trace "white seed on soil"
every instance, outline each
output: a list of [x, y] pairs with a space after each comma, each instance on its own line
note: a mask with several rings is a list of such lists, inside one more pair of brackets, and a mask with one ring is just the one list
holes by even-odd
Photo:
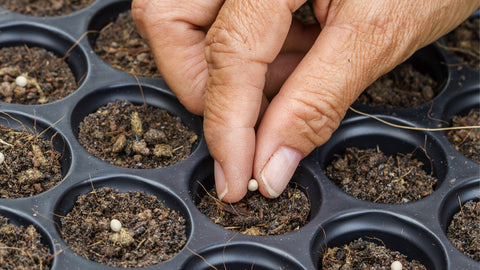
[[402, 270], [402, 265], [400, 261], [395, 261], [393, 262], [392, 262], [391, 266], [391, 270]]
[[19, 87], [24, 87], [26, 86], [28, 82], [27, 78], [21, 75], [17, 77], [16, 77], [15, 81], [16, 85], [21, 86]]
[[252, 191], [256, 191], [258, 188], [258, 184], [257, 180], [253, 179], [251, 179], [250, 181], [249, 179], [248, 186], [248, 190], [254, 192]]
[[5, 161], [5, 157], [3, 153], [1, 151], [0, 154], [0, 164], [1, 164]]
[[110, 227], [112, 231], [117, 232], [118, 232], [122, 229], [122, 225], [120, 221], [117, 219], [112, 219], [110, 223]]

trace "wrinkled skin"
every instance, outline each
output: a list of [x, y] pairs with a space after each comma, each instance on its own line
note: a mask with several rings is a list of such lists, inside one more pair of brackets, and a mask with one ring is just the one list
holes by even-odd
[[293, 20], [291, 14], [306, 1], [290, 0], [271, 1], [265, 0], [134, 0], [132, 7], [134, 19], [143, 37], [149, 42], [162, 75], [184, 106], [193, 113], [204, 116], [204, 133], [211, 154], [215, 161], [215, 180], [219, 197], [228, 202], [238, 201], [246, 194], [248, 181], [252, 176], [259, 181], [259, 192], [268, 197], [276, 197], [283, 191], [301, 159], [328, 140], [344, 116], [349, 106], [367, 86], [405, 60], [417, 50], [429, 44], [456, 27], [480, 6], [479, 0], [389, 0], [373, 1], [351, 0], [314, 0], [313, 8], [320, 25], [304, 26]]

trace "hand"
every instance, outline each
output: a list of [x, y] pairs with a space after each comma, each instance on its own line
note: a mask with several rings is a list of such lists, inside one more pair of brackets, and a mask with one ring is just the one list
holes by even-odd
[[245, 195], [248, 181], [252, 175], [258, 180], [260, 193], [268, 197], [276, 197], [284, 190], [300, 161], [316, 147], [326, 142], [342, 120], [349, 106], [367, 86], [405, 60], [417, 50], [429, 44], [456, 27], [480, 6], [480, 2], [471, 0], [375, 1], [347, 0], [318, 0], [313, 3], [314, 12], [321, 26], [305, 27], [293, 21], [291, 14], [306, 1], [285, 0], [281, 1], [253, 0], [186, 0], [166, 1], [133, 0], [132, 9], [134, 18], [142, 36], [149, 42], [162, 75], [184, 106], [192, 112], [204, 116], [204, 133], [211, 154], [215, 161], [215, 181], [219, 198], [229, 202], [238, 201]]

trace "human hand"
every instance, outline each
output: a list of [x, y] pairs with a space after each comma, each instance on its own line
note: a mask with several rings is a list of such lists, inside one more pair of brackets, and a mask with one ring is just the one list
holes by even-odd
[[268, 197], [277, 197], [287, 185], [301, 159], [307, 155], [316, 147], [326, 142], [342, 120], [349, 106], [367, 86], [405, 60], [417, 50], [452, 30], [480, 6], [480, 1], [464, 0], [383, 1], [339, 0], [318, 0], [313, 3], [314, 12], [322, 27], [321, 33], [318, 26], [304, 27], [292, 21], [291, 13], [305, 2], [292, 0], [276, 1], [246, 0], [188, 0], [164, 1], [134, 0], [132, 6], [133, 16], [141, 34], [149, 42], [162, 75], [184, 106], [192, 112], [204, 116], [204, 133], [211, 154], [215, 161], [215, 183], [220, 198], [228, 202], [238, 201], [246, 194], [248, 181], [252, 175], [258, 180], [260, 193]]

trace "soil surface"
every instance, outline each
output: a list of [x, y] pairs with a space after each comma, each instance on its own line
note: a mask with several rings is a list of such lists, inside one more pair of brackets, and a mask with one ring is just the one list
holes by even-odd
[[382, 245], [378, 245], [370, 241], [362, 240], [364, 239], [360, 238], [341, 247], [328, 248], [323, 254], [321, 270], [349, 270], [366, 269], [387, 270], [391, 270], [391, 264], [395, 261], [399, 261], [402, 265], [402, 269], [415, 270], [426, 270], [427, 268], [419, 262], [415, 260], [409, 261], [406, 256], [397, 251], [393, 251]]
[[306, 195], [296, 185], [290, 184], [286, 189], [277, 199], [269, 199], [265, 197], [258, 192], [248, 192], [246, 196], [240, 201], [236, 203], [226, 203], [218, 200], [215, 189], [211, 189], [208, 193], [203, 196], [197, 208], [215, 223], [231, 230], [250, 235], [278, 235], [299, 229], [307, 223], [310, 211], [310, 202]]
[[124, 167], [142, 169], [158, 168], [172, 165], [188, 157], [199, 137], [184, 125], [179, 117], [173, 116], [164, 110], [147, 105], [134, 105], [127, 101], [119, 100], [108, 104], [89, 115], [80, 123], [78, 138], [80, 143], [93, 155], [112, 164]]
[[[122, 193], [112, 188], [99, 188], [87, 194], [79, 196], [74, 207], [65, 217], [61, 217], [61, 234], [73, 251], [90, 260], [103, 264], [116, 267], [145, 267], [163, 262], [170, 259], [180, 251], [187, 241], [186, 222], [184, 218], [175, 211], [166, 207], [155, 196], [147, 195], [141, 191], [135, 192]], [[114, 232], [109, 225], [112, 219], [118, 219], [122, 225], [121, 231]]]
[[0, 265], [2, 269], [50, 269], [53, 257], [48, 247], [42, 244], [41, 240], [41, 236], [32, 224], [26, 228], [22, 226], [16, 226], [9, 223], [7, 218], [0, 215]]
[[[42, 104], [61, 99], [74, 92], [77, 88], [77, 83], [71, 69], [65, 61], [51, 52], [42, 48], [34, 47], [30, 48], [26, 46], [6, 47], [0, 49], [0, 97], [2, 101], [9, 103], [26, 104], [30, 105], [35, 104]], [[26, 86], [17, 85], [16, 80], [17, 76], [22, 76], [26, 78], [27, 82]]]
[[[447, 132], [447, 136], [451, 144], [453, 144], [457, 151], [460, 151], [462, 154], [480, 164], [480, 129], [462, 129], [460, 130], [452, 130]], [[480, 126], [480, 108], [475, 108], [470, 110], [466, 116], [453, 116], [451, 127], [468, 126]]]
[[460, 60], [463, 64], [468, 65], [476, 69], [476, 70], [480, 70], [480, 16], [472, 19], [467, 20], [449, 34], [445, 36], [446, 46], [440, 44], [439, 46], [454, 53]]
[[447, 236], [454, 245], [462, 252], [466, 255], [477, 261], [480, 261], [480, 201], [476, 202], [472, 200], [471, 201], [467, 201], [453, 217], [449, 226], [447, 229]]
[[155, 63], [154, 58], [146, 41], [141, 37], [136, 28], [130, 10], [120, 14], [115, 21], [101, 29], [96, 39], [93, 46], [96, 54], [109, 64], [114, 67], [132, 74], [143, 76], [156, 77], [160, 76]]
[[27, 15], [42, 17], [51, 16], [60, 16], [69, 14], [80, 10], [86, 7], [91, 4], [94, 0], [31, 0], [2, 0], [0, 4], [2, 7], [9, 10]]
[[416, 107], [433, 99], [440, 84], [432, 77], [428, 73], [424, 73], [415, 68], [415, 66], [407, 62], [399, 65], [395, 69], [379, 78], [363, 92], [357, 100], [361, 103], [369, 106], [376, 107], [394, 109], [400, 109]]
[[[50, 141], [33, 134], [23, 131], [19, 131], [0, 125], [0, 153], [4, 155], [4, 160], [0, 164], [0, 198], [19, 198], [32, 196], [43, 192], [52, 188], [62, 180], [62, 176], [60, 160], [61, 155], [53, 147]], [[2, 159], [0, 154], [0, 160]]]
[[413, 157], [413, 154], [405, 154], [399, 153], [394, 156], [387, 156], [377, 148], [361, 149], [353, 147], [347, 149], [343, 155], [337, 155], [331, 164], [326, 167], [325, 173], [337, 186], [347, 193], [359, 199], [380, 203], [400, 204], [415, 201], [432, 194], [437, 180], [434, 176], [428, 174], [423, 168], [424, 164]]

